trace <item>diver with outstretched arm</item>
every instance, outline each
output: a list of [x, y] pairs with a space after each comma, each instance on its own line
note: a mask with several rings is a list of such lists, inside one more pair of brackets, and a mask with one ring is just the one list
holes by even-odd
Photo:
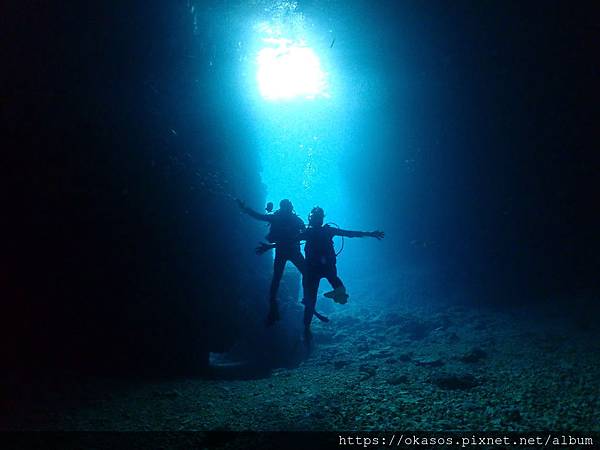
[[[293, 206], [290, 200], [285, 199], [280, 202], [280, 208], [273, 213], [263, 214], [256, 211], [246, 206], [242, 200], [236, 199], [237, 203], [242, 211], [257, 220], [268, 222], [271, 228], [267, 238], [270, 242], [274, 243], [275, 252], [273, 277], [271, 282], [269, 300], [269, 311], [266, 322], [267, 326], [271, 325], [276, 321], [280, 319], [277, 298], [277, 294], [280, 283], [287, 261], [291, 261], [298, 269], [302, 274], [304, 270], [304, 258], [300, 250], [300, 244], [297, 236], [305, 230], [305, 224], [297, 215], [294, 211]], [[260, 253], [258, 249], [256, 253]]]
[[[341, 280], [337, 275], [337, 269], [334, 263], [333, 270], [325, 276], [334, 289], [323, 294], [325, 297], [332, 298], [336, 303], [345, 304], [349, 296], [346, 291], [346, 289]], [[346, 230], [335, 227], [330, 227], [326, 225], [323, 227], [329, 227], [332, 237], [338, 236], [351, 238], [373, 237], [380, 240], [384, 237], [384, 232], [380, 231], [370, 231], [372, 232]]]
[[309, 345], [311, 338], [310, 326], [316, 305], [319, 284], [321, 278], [326, 278], [334, 288], [332, 292], [324, 294], [340, 303], [345, 303], [348, 297], [345, 287], [337, 274], [336, 255], [333, 245], [333, 236], [340, 236], [352, 238], [357, 237], [371, 237], [381, 240], [386, 235], [381, 231], [373, 231], [369, 232], [345, 230], [323, 224], [325, 214], [322, 208], [317, 206], [312, 209], [308, 219], [310, 225], [300, 234], [299, 239], [306, 241], [305, 248], [305, 269], [303, 278], [304, 302], [305, 307], [304, 316], [304, 332], [305, 342]]

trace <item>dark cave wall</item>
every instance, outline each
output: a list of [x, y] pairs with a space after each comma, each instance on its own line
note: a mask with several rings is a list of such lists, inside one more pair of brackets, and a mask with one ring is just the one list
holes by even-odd
[[4, 135], [7, 160], [4, 178], [9, 195], [8, 212], [9, 237], [3, 293], [8, 306], [3, 329], [4, 363], [29, 369], [48, 367], [111, 372], [134, 371], [191, 372], [206, 365], [209, 351], [224, 351], [234, 343], [244, 326], [243, 308], [261, 298], [268, 260], [257, 260], [251, 249], [264, 233], [264, 228], [240, 215], [232, 197], [239, 195], [255, 205], [264, 201], [264, 189], [259, 180], [256, 156], [250, 151], [239, 152], [242, 144], [236, 134], [237, 119], [220, 111], [213, 91], [233, 87], [224, 69], [206, 70], [201, 36], [193, 34], [191, 15], [185, 2], [126, 2], [114, 4], [88, 3], [52, 6], [16, 4], [8, 6], [7, 34], [11, 45], [5, 55], [8, 76], [3, 84], [2, 121], [9, 128]]

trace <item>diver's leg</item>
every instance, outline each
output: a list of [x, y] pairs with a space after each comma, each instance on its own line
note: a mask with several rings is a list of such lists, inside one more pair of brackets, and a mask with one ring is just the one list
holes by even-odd
[[[305, 305], [307, 304], [306, 298], [306, 294], [307, 290], [305, 286], [306, 282], [310, 277], [307, 278], [305, 271], [301, 271], [302, 275], [302, 283], [303, 297], [301, 303]], [[313, 315], [323, 322], [329, 322], [329, 318], [320, 313], [313, 307]], [[302, 255], [300, 253], [301, 262], [305, 265], [302, 267], [306, 268], [305, 261]], [[315, 294], [315, 300], [317, 294], [315, 290], [314, 296]], [[309, 292], [311, 289], [309, 286]]]
[[306, 262], [304, 257], [300, 251], [297, 251], [290, 255], [289, 259], [295, 266], [301, 274], [301, 281], [302, 285], [303, 297], [301, 301], [302, 304], [306, 304], [305, 295], [306, 290], [305, 288], [306, 276], [305, 272], [306, 268]]
[[304, 274], [305, 266], [305, 259], [301, 252], [297, 251], [290, 255], [289, 259], [295, 266], [299, 271], [302, 274]]
[[312, 338], [310, 327], [314, 313], [317, 297], [317, 295], [320, 278], [318, 274], [310, 273], [308, 269], [305, 276], [304, 289], [304, 299], [305, 303], [304, 318], [304, 334], [305, 342], [308, 346]]
[[325, 297], [332, 298], [336, 303], [345, 304], [349, 296], [346, 291], [346, 289], [342, 281], [337, 274], [337, 268], [335, 264], [333, 264], [325, 271], [325, 276], [331, 285], [335, 289], [324, 294]]
[[[325, 277], [328, 281], [334, 290], [340, 288], [344, 286], [342, 281], [337, 274], [337, 268], [336, 263], [329, 265], [325, 271]], [[326, 297], [333, 298], [332, 291], [324, 294]]]
[[301, 282], [303, 295], [302, 298], [301, 303], [305, 305], [306, 303], [305, 297], [307, 290], [305, 286], [309, 277], [308, 276], [309, 268], [306, 261], [304, 257], [299, 250], [298, 253], [295, 257], [293, 261], [296, 266], [301, 273]]
[[279, 313], [277, 301], [277, 294], [287, 259], [276, 251], [274, 262], [274, 269], [273, 276], [270, 288], [269, 305], [269, 311], [267, 319], [267, 326], [272, 325], [275, 321], [279, 320]]
[[336, 275], [328, 275], [327, 278], [328, 281], [334, 289], [341, 288], [339, 287], [344, 287], [342, 280]]
[[270, 304], [276, 303], [277, 299], [277, 294], [280, 284], [284, 270], [287, 259], [280, 254], [276, 253], [274, 261], [274, 270], [270, 288], [270, 295], [269, 300]]

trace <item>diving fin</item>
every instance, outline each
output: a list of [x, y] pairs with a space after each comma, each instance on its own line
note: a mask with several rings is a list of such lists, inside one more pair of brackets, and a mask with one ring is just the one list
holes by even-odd
[[344, 286], [340, 286], [340, 287], [334, 289], [334, 290], [327, 292], [323, 294], [325, 297], [333, 299], [335, 303], [343, 304], [347, 303], [347, 300], [349, 297]]
[[326, 323], [330, 321], [329, 318], [319, 313], [315, 310], [313, 313], [315, 317], [316, 317], [321, 321]]
[[343, 294], [340, 294], [333, 299], [334, 301], [335, 302], [341, 304], [346, 304], [348, 300], [349, 296], [349, 295], [345, 293], [341, 293]]

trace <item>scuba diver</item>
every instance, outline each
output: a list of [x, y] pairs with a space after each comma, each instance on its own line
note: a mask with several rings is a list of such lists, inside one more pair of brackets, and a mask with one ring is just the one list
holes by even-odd
[[339, 303], [345, 303], [348, 297], [345, 287], [337, 274], [336, 255], [333, 244], [333, 236], [354, 237], [373, 237], [380, 240], [384, 237], [384, 232], [380, 231], [365, 232], [345, 230], [327, 225], [323, 225], [325, 215], [323, 209], [317, 206], [311, 210], [308, 218], [309, 226], [302, 232], [298, 238], [305, 241], [305, 268], [302, 282], [304, 293], [303, 302], [305, 306], [304, 317], [304, 335], [306, 345], [310, 343], [312, 336], [310, 330], [310, 325], [314, 314], [320, 280], [325, 277], [335, 290], [324, 294]]
[[268, 327], [280, 319], [277, 298], [277, 294], [287, 260], [291, 261], [303, 275], [305, 262], [300, 249], [300, 243], [297, 236], [305, 230], [305, 225], [303, 221], [294, 211], [291, 201], [287, 199], [281, 200], [279, 209], [272, 213], [272, 202], [266, 207], [267, 214], [261, 214], [246, 206], [242, 200], [236, 199], [237, 203], [242, 211], [255, 219], [270, 223], [270, 230], [266, 238], [271, 244], [262, 244], [255, 251], [260, 254], [271, 248], [275, 248], [274, 269], [269, 298], [269, 311], [266, 322]]

